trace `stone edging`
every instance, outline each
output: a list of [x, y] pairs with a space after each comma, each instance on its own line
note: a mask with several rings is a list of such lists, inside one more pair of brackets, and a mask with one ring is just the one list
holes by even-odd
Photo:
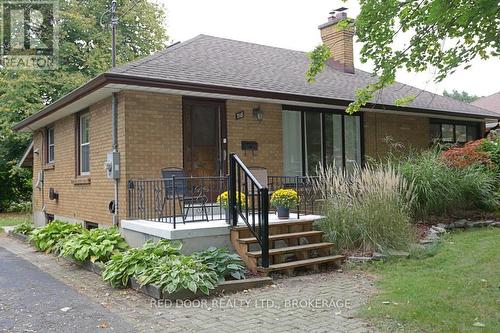
[[[226, 292], [230, 293], [234, 293], [253, 288], [257, 288], [273, 284], [272, 278], [268, 277], [264, 277], [225, 281], [218, 284], [215, 289], [211, 290], [208, 296], [199, 291], [195, 293], [185, 290], [178, 291], [171, 294], [162, 291], [157, 285], [149, 284], [141, 287], [138, 281], [133, 277], [129, 279], [128, 286], [129, 287], [155, 299], [165, 299], [169, 300], [186, 299], [196, 299], [205, 297], [209, 297]], [[103, 263], [94, 263], [88, 260], [83, 262], [67, 257], [61, 257], [66, 260], [77, 265], [86, 270], [101, 275], [103, 270]], [[21, 234], [15, 233], [11, 230], [8, 235], [23, 242], [29, 243], [28, 236]]]
[[8, 235], [21, 241], [29, 243], [28, 236], [23, 234], [17, 233], [16, 234], [13, 230], [9, 230]]
[[210, 295], [206, 295], [200, 291], [193, 293], [191, 291], [183, 290], [175, 292], [170, 294], [161, 290], [159, 286], [153, 284], [149, 284], [141, 287], [139, 282], [135, 278], [131, 278], [129, 282], [130, 287], [155, 299], [164, 299], [173, 301], [178, 300], [188, 300], [210, 297], [227, 292], [228, 293], [234, 293], [253, 288], [257, 288], [273, 284], [272, 278], [268, 277], [261, 277], [257, 278], [251, 278], [239, 280], [231, 280], [222, 282], [217, 285], [216, 288], [210, 291]]

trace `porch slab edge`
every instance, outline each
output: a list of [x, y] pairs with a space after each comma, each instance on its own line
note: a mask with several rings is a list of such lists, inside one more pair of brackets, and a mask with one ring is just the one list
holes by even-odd
[[143, 234], [149, 235], [165, 239], [178, 240], [201, 237], [213, 236], [230, 235], [230, 227], [223, 221], [203, 222], [194, 224], [193, 222], [191, 228], [188, 224], [179, 224], [177, 229], [173, 229], [173, 225], [168, 223], [145, 221], [147, 220], [121, 220], [121, 229], [139, 232]]

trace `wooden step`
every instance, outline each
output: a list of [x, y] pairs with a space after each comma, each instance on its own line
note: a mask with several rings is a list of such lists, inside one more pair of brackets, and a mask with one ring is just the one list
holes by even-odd
[[334, 255], [332, 256], [328, 256], [315, 258], [289, 262], [270, 265], [268, 268], [258, 267], [258, 271], [265, 272], [265, 273], [291, 269], [299, 267], [304, 267], [322, 264], [329, 263], [334, 263], [345, 260], [345, 257], [340, 255]]
[[[333, 246], [333, 244], [331, 243], [324, 242], [322, 243], [317, 243], [302, 245], [286, 247], [278, 248], [269, 250], [269, 255], [271, 256], [281, 254], [304, 251], [327, 248]], [[261, 251], [253, 251], [251, 252], [247, 252], [247, 255], [251, 257], [261, 257], [262, 254]]]
[[[269, 225], [270, 228], [274, 227], [287, 226], [306, 224], [311, 224], [318, 220], [318, 218], [301, 218], [299, 219], [294, 219], [278, 221], [274, 222], [270, 222]], [[248, 230], [248, 226], [245, 224], [241, 224], [243, 225], [234, 226], [230, 227], [234, 230]]]
[[[270, 241], [281, 240], [295, 238], [307, 237], [314, 236], [318, 236], [323, 234], [323, 231], [305, 231], [303, 232], [288, 233], [282, 234], [270, 235], [269, 238]], [[248, 238], [244, 238], [238, 239], [238, 242], [244, 244], [249, 244], [256, 243], [258, 242], [256, 238], [254, 237], [250, 237]]]

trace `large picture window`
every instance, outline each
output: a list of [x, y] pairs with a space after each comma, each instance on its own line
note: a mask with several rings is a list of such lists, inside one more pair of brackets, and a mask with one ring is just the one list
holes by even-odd
[[302, 142], [300, 132], [301, 134], [301, 113], [293, 111], [283, 111], [282, 121], [283, 131], [283, 155], [284, 161], [283, 166], [285, 175], [302, 175]]
[[78, 146], [79, 152], [78, 165], [79, 175], [89, 175], [90, 171], [90, 144], [89, 135], [90, 117], [89, 113], [84, 113], [79, 116], [78, 129], [79, 129], [78, 138]]
[[458, 122], [450, 120], [444, 120], [432, 119], [430, 125], [430, 135], [431, 143], [439, 142], [446, 143], [465, 143], [469, 141], [473, 141], [479, 139], [479, 127], [478, 123], [468, 122]]
[[283, 166], [284, 174], [288, 176], [301, 175], [315, 175], [319, 164], [330, 165], [340, 168], [352, 169], [356, 165], [360, 165], [362, 160], [361, 121], [361, 116], [350, 116], [338, 111], [323, 111], [319, 109], [310, 109], [302, 110], [296, 106], [285, 107], [282, 113], [283, 135]]
[[46, 136], [47, 156], [47, 163], [54, 163], [55, 161], [55, 152], [54, 133], [54, 127], [52, 126], [47, 128], [46, 132]]

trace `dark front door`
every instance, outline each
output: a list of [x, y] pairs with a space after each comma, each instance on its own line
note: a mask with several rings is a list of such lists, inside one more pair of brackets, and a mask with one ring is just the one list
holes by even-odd
[[184, 168], [187, 176], [200, 177], [226, 175], [226, 139], [225, 106], [224, 102], [205, 100], [184, 99], [183, 104], [183, 130], [184, 136], [183, 140], [184, 162]]

